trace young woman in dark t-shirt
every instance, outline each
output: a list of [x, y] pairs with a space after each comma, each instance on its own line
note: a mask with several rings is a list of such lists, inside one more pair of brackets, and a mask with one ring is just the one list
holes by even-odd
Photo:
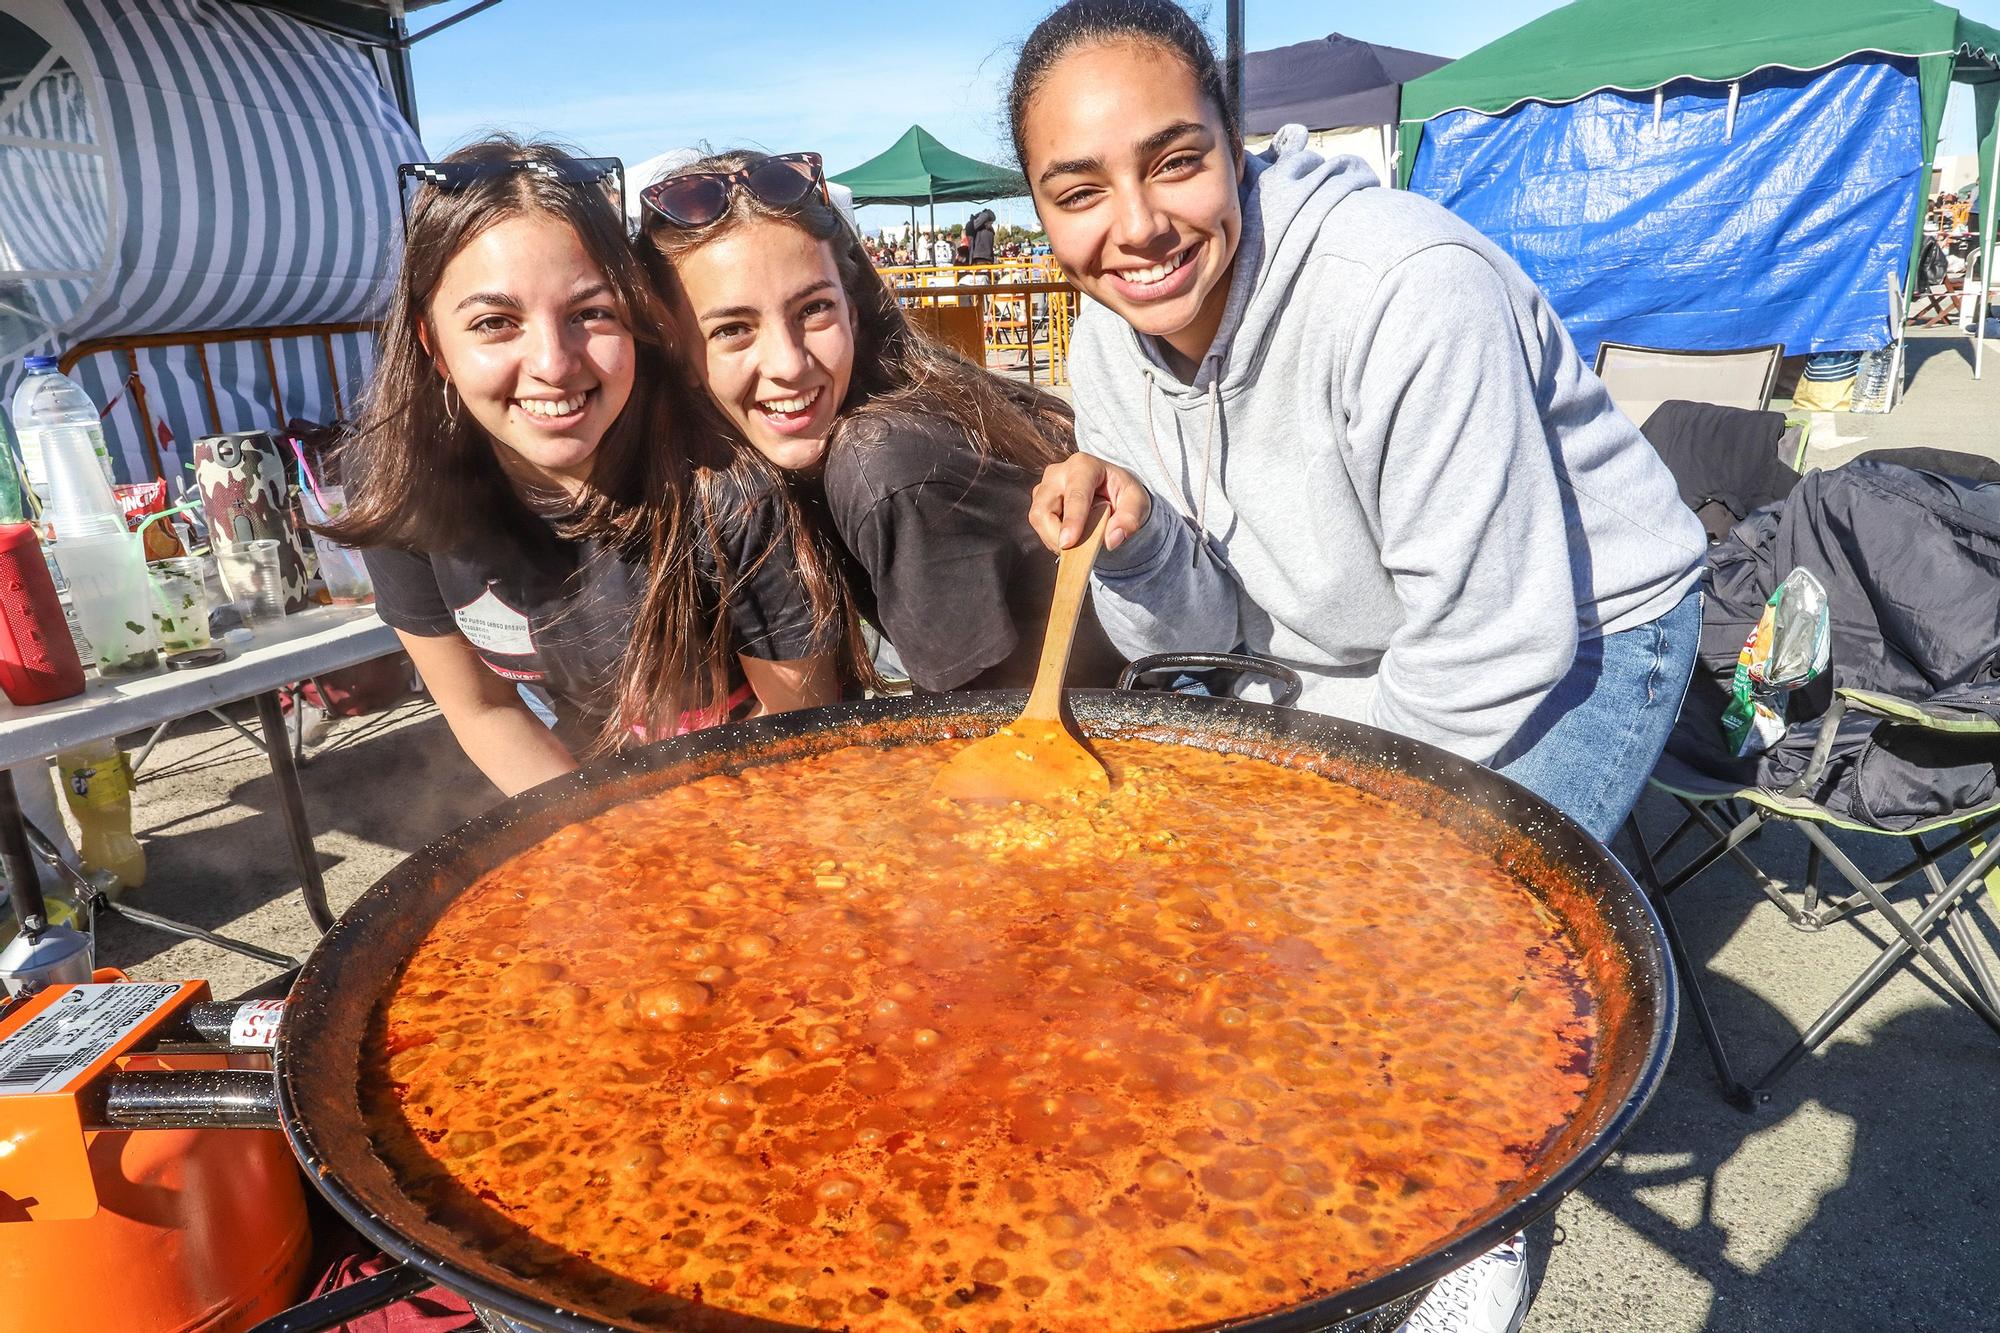
[[[913, 683], [929, 691], [1026, 685], [1034, 676], [1056, 565], [1025, 522], [1026, 504], [1043, 467], [1068, 455], [1073, 436], [1067, 407], [1051, 397], [991, 375], [914, 333], [854, 234], [826, 200], [817, 155], [730, 152], [688, 164], [643, 190], [649, 213], [642, 240], [660, 260], [653, 275], [701, 347], [707, 392], [740, 437], [783, 476], [807, 513], [831, 528], [849, 565], [848, 604], [883, 631]], [[1109, 685], [1122, 664], [1087, 608], [1072, 657], [1071, 683]]]
[[543, 684], [584, 724], [578, 743], [604, 748], [725, 713], [745, 685], [765, 712], [832, 698], [831, 602], [813, 600], [787, 536], [794, 524], [790, 497], [706, 465], [723, 428], [706, 401], [685, 392], [663, 312], [628, 243], [602, 167], [548, 145], [495, 136], [429, 167], [409, 206], [404, 257], [362, 420], [341, 461], [351, 501], [328, 534], [366, 550], [382, 616], [398, 633], [468, 757], [508, 795], [575, 767], [574, 746], [535, 719], [517, 685]]

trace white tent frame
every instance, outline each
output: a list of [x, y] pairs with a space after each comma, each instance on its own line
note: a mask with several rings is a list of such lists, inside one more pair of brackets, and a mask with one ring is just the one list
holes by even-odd
[[1974, 350], [1974, 379], [1981, 379], [1983, 372], [1983, 359], [1986, 341], [1985, 326], [1989, 305], [1988, 294], [1996, 283], [1993, 267], [1996, 232], [1996, 201], [2000, 201], [2000, 128], [1992, 134], [1993, 144], [1985, 170], [1986, 199], [1981, 210], [1980, 270], [1976, 294], [1972, 289], [1971, 274], [1967, 275], [1967, 290], [1961, 300], [1972, 302]]
[[[50, 41], [50, 49], [0, 105], [1, 124], [49, 74], [57, 62], [66, 62], [76, 74], [93, 124], [103, 131], [112, 121], [88, 43], [69, 11], [54, 0], [10, 0], [9, 12]], [[52, 150], [99, 158], [106, 217], [120, 217], [125, 203], [116, 145], [106, 133], [98, 143], [41, 140], [0, 133], [0, 149], [17, 148]], [[90, 288], [79, 305], [80, 311], [94, 308], [112, 279], [115, 261], [116, 231], [108, 232], [95, 270], [25, 270], [16, 267], [16, 257], [0, 237], [0, 276], [26, 280], [89, 280]], [[41, 315], [10, 304], [5, 309], [45, 328], [44, 339], [57, 331]]]

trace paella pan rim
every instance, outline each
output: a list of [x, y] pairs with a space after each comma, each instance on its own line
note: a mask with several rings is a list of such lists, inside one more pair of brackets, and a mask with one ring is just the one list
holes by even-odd
[[[614, 755], [511, 798], [406, 858], [361, 896], [314, 949], [292, 989], [274, 1056], [283, 1128], [308, 1177], [340, 1214], [379, 1248], [481, 1306], [554, 1333], [623, 1333], [628, 1327], [561, 1307], [478, 1273], [405, 1234], [376, 1211], [349, 1176], [372, 1162], [351, 1079], [341, 1088], [338, 1075], [358, 1064], [360, 1029], [380, 992], [434, 921], [477, 877], [563, 827], [661, 787], [657, 774], [688, 767], [688, 778], [858, 743], [882, 743], [877, 733], [901, 725], [909, 732], [885, 737], [892, 744], [986, 734], [1015, 717], [1026, 694], [1008, 691], [854, 701], [706, 731]], [[1677, 1023], [1677, 986], [1659, 918], [1622, 865], [1569, 819], [1517, 783], [1439, 749], [1342, 719], [1231, 699], [1081, 689], [1065, 696], [1086, 735], [1157, 739], [1255, 753], [1265, 746], [1297, 755], [1343, 757], [1440, 788], [1530, 838], [1559, 865], [1597, 888], [1597, 903], [1629, 969], [1634, 1004], [1628, 1025], [1646, 1027], [1643, 1044], [1630, 1040], [1629, 1081], [1591, 1136], [1531, 1189], [1452, 1241], [1356, 1286], [1255, 1315], [1188, 1326], [1293, 1333], [1325, 1329], [1425, 1287], [1538, 1220], [1592, 1172], [1645, 1111], [1663, 1076]], [[729, 1321], [741, 1330], [802, 1330], [814, 1327], [744, 1314]], [[407, 936], [392, 959], [380, 936]], [[434, 910], [400, 911], [423, 897]]]

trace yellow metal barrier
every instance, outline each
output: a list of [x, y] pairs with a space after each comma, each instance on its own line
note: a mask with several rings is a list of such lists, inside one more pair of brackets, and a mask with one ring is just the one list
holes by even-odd
[[[991, 369], [1025, 371], [1031, 383], [1043, 375], [1050, 384], [1066, 384], [1070, 327], [1077, 312], [1078, 294], [1051, 261], [1038, 265], [1023, 261], [993, 265], [879, 269], [907, 311], [970, 305], [979, 307], [986, 366]], [[913, 320], [935, 336], [943, 326], [939, 315]]]
[[944, 266], [917, 265], [907, 266], [878, 266], [877, 270], [893, 288], [968, 285], [974, 283], [1002, 283], [1066, 281], [1065, 275], [1053, 256], [1045, 255], [1027, 258], [997, 261], [993, 263]]
[[274, 351], [274, 340], [317, 338], [323, 353], [336, 417], [345, 414], [344, 390], [332, 338], [346, 334], [378, 332], [379, 325], [372, 322], [342, 322], [318, 324], [192, 331], [161, 334], [115, 336], [90, 340], [67, 349], [59, 359], [59, 369], [66, 374], [86, 358], [105, 353], [123, 353], [127, 368], [126, 383], [156, 478], [168, 475], [161, 453], [157, 422], [148, 399], [137, 352], [143, 349], [187, 347], [193, 349], [199, 369], [210, 433], [223, 433], [224, 423], [208, 350], [213, 344], [259, 342], [274, 406], [273, 428], [282, 429], [290, 418], [286, 401], [286, 389]]

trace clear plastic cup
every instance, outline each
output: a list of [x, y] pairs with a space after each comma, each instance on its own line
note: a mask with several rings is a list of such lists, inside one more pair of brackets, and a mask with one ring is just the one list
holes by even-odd
[[216, 553], [222, 579], [233, 603], [247, 625], [281, 623], [285, 614], [285, 598], [280, 561], [280, 542], [275, 539], [258, 539], [237, 543]]
[[106, 535], [77, 536], [77, 527], [52, 545], [52, 553], [64, 577], [80, 627], [95, 651], [99, 672], [108, 676], [148, 671], [159, 664], [152, 614], [153, 601], [140, 535], [121, 530], [117, 531]]
[[150, 562], [148, 566], [154, 597], [154, 622], [164, 649], [170, 653], [204, 649], [211, 645], [204, 563], [199, 557], [179, 557]]
[[[371, 580], [359, 551], [343, 547], [314, 531], [312, 538], [319, 560], [320, 576], [330, 598], [337, 605], [371, 602], [374, 595]], [[310, 487], [301, 491], [300, 496], [307, 523], [317, 525], [340, 513], [345, 507], [344, 488], [329, 485], [321, 491], [327, 507], [323, 509]]]

